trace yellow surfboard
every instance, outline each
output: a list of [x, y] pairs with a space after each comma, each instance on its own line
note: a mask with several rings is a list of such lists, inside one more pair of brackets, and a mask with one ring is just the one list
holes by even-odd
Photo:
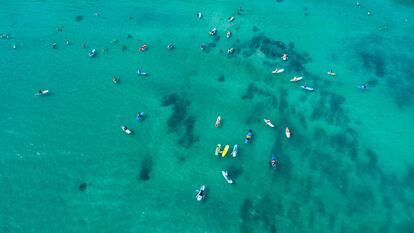
[[229, 149], [229, 145], [226, 145], [222, 152], [222, 158], [223, 156], [224, 158], [227, 153]]

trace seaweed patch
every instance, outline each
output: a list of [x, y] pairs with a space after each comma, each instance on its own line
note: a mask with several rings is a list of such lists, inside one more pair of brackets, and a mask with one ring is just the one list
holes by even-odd
[[141, 169], [139, 175], [140, 180], [144, 181], [148, 181], [150, 178], [150, 173], [152, 169], [153, 164], [152, 157], [146, 156], [141, 162]]
[[240, 209], [240, 217], [242, 221], [241, 222], [240, 227], [240, 231], [243, 233], [248, 233], [252, 232], [252, 229], [251, 222], [254, 221], [255, 216], [254, 211], [254, 207], [252, 201], [249, 199], [245, 199]]
[[273, 211], [275, 208], [273, 201], [273, 200], [267, 193], [263, 198], [258, 204], [255, 208], [259, 219], [261, 220], [264, 226], [264, 228], [270, 232], [274, 232], [276, 231], [276, 227], [274, 223], [274, 213]]
[[404, 185], [405, 185], [413, 191], [414, 191], [414, 167], [412, 166], [410, 167], [408, 167], [407, 172], [406, 176], [405, 174]]
[[[398, 108], [403, 108], [411, 105], [414, 101], [414, 94], [412, 91], [412, 87], [414, 83], [413, 77], [414, 73], [412, 66], [414, 59], [400, 54], [395, 54], [394, 50], [387, 47], [380, 36], [370, 36], [355, 44], [355, 52], [359, 57], [364, 69], [373, 73], [378, 77], [385, 79], [390, 95], [394, 101]], [[378, 81], [374, 79], [368, 80], [368, 84], [371, 88], [377, 85]], [[386, 71], [388, 70], [393, 70], [392, 75]], [[381, 50], [381, 48], [387, 48], [387, 50]]]
[[229, 174], [231, 174], [231, 177], [235, 179], [236, 179], [242, 175], [244, 171], [242, 167], [230, 166], [228, 169]]
[[83, 16], [76, 16], [75, 19], [76, 22], [79, 22], [83, 20]]
[[[261, 89], [253, 83], [250, 83], [247, 88], [246, 92], [241, 96], [241, 99], [246, 100], [248, 100], [253, 99], [256, 94], [263, 96], [267, 96], [272, 97], [273, 95], [269, 92]], [[274, 100], [276, 100], [275, 98]]]
[[187, 116], [187, 109], [190, 104], [190, 102], [186, 100], [175, 94], [171, 94], [171, 95], [164, 96], [162, 102], [161, 106], [168, 106], [172, 105], [173, 107], [173, 112], [167, 123], [171, 131], [175, 131], [177, 127], [179, 127]]
[[320, 160], [319, 168], [326, 176], [327, 180], [332, 184], [332, 186], [344, 193], [348, 193], [347, 192], [349, 186], [348, 175], [349, 168], [343, 164], [339, 162], [329, 154], [325, 153], [327, 154], [322, 154], [317, 156], [324, 159], [322, 160], [324, 161]]
[[394, 2], [405, 5], [409, 6], [414, 7], [414, 0], [393, 0]]
[[377, 53], [367, 52], [360, 52], [360, 54], [359, 54], [362, 59], [364, 67], [368, 70], [369, 70], [373, 71], [376, 76], [379, 77], [384, 77], [385, 73], [385, 62], [382, 56]]
[[257, 32], [261, 30], [256, 26], [253, 26], [252, 30], [253, 32]]
[[218, 82], [224, 82], [225, 80], [225, 79], [224, 75], [221, 75], [217, 78]]
[[79, 191], [84, 192], [85, 191], [87, 187], [87, 183], [81, 183], [78, 188]]
[[313, 111], [311, 117], [312, 120], [325, 120], [327, 123], [337, 125], [343, 125], [349, 123], [350, 121], [346, 114], [347, 113], [343, 107], [346, 99], [342, 96], [324, 91], [321, 91], [320, 94], [317, 107], [313, 108]]
[[190, 106], [191, 102], [184, 98], [176, 94], [171, 94], [163, 97], [161, 102], [161, 106], [165, 107], [172, 106], [173, 112], [169, 119], [168, 118], [167, 124], [169, 128], [169, 133], [174, 132], [178, 134], [182, 134], [180, 138], [176, 141], [182, 146], [188, 148], [192, 146], [196, 142], [199, 140], [199, 136], [194, 135], [194, 129], [196, 121], [195, 117], [188, 114], [188, 107]]
[[194, 135], [193, 132], [195, 124], [196, 119], [192, 116], [188, 116], [186, 120], [184, 122], [185, 132], [182, 136], [178, 141], [179, 144], [187, 148], [191, 147], [194, 143], [199, 141], [199, 137]]
[[233, 47], [237, 48], [244, 57], [249, 57], [253, 55], [259, 50], [267, 59], [273, 59], [280, 58], [286, 52], [289, 56], [289, 60], [284, 63], [285, 68], [297, 72], [306, 72], [304, 65], [310, 61], [311, 59], [308, 54], [305, 53], [301, 54], [295, 51], [295, 47], [293, 42], [289, 42], [287, 45], [283, 42], [266, 37], [262, 32], [258, 35], [254, 36], [249, 40], [247, 42], [234, 44]]

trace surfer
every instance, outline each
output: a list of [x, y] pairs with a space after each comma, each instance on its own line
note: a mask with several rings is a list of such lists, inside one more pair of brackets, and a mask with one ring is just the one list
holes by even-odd
[[276, 167], [277, 165], [277, 160], [271, 160], [269, 163], [271, 167]]
[[137, 115], [136, 119], [137, 121], [141, 121], [144, 117], [145, 112], [144, 114], [144, 112], [139, 112]]
[[269, 163], [271, 167], [276, 168], [278, 162], [276, 158], [276, 155], [274, 154], [272, 154], [272, 157], [270, 162]]

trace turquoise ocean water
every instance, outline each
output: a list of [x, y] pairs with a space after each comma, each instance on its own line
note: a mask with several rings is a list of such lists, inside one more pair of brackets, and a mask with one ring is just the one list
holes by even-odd
[[[362, 1], [359, 8], [354, 1], [337, 0], [231, 1], [148, 1], [18, 1], [0, 1], [0, 34], [8, 34], [9, 38], [0, 39], [0, 167], [0, 232], [24, 233], [57, 232], [385, 232], [414, 232], [414, 148], [413, 143], [414, 89], [414, 3], [410, 1], [376, 0]], [[240, 146], [238, 157], [215, 157], [214, 152], [217, 143]], [[195, 201], [195, 192], [203, 183], [207, 186], [206, 198], [202, 203]], [[275, 171], [268, 163], [272, 153], [278, 154], [279, 166]], [[249, 128], [254, 131], [252, 144], [243, 144], [244, 136]], [[220, 173], [227, 169], [235, 184], [228, 185]], [[125, 135], [119, 128], [125, 124], [135, 132], [132, 136]], [[148, 114], [142, 122], [136, 123], [135, 118], [139, 110]], [[49, 96], [33, 96], [38, 89], [50, 89]], [[150, 73], [150, 77], [136, 77], [137, 68]], [[314, 87], [316, 92], [305, 92], [299, 86], [305, 84]], [[284, 73], [272, 76], [271, 71], [277, 67], [286, 69]], [[276, 128], [266, 127], [262, 118], [271, 119]], [[288, 140], [283, 134], [286, 127], [290, 127], [293, 136]], [[97, 57], [88, 58], [88, 49], [98, 50]], [[361, 91], [355, 87], [363, 83], [368, 83], [368, 91]], [[213, 126], [218, 115], [223, 117], [219, 129]], [[304, 76], [300, 83], [288, 82], [294, 76]], [[146, 52], [137, 52], [142, 44], [149, 44]], [[120, 78], [120, 84], [114, 85], [111, 80], [114, 75]], [[226, 50], [234, 46], [235, 53], [228, 57]], [[338, 73], [334, 78], [325, 73], [331, 69]], [[212, 37], [207, 32], [217, 27], [217, 35]], [[280, 58], [285, 51], [290, 56], [287, 62]], [[168, 42], [176, 46], [171, 52], [166, 49]], [[227, 40], [225, 32], [232, 31], [232, 37]], [[228, 23], [227, 18], [234, 15], [236, 20]], [[204, 19], [195, 17], [200, 10]], [[206, 45], [205, 51], [199, 50], [202, 43]]]

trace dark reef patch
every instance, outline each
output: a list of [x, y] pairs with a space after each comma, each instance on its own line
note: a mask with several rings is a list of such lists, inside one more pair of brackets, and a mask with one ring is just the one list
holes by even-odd
[[369, 163], [374, 167], [377, 167], [378, 161], [378, 155], [373, 151], [369, 149], [366, 150], [366, 155], [369, 159]]
[[376, 76], [379, 77], [384, 77], [385, 73], [385, 62], [383, 56], [378, 53], [379, 52], [373, 52], [363, 51], [359, 53], [359, 54], [362, 59], [363, 65], [367, 70], [372, 71], [373, 71]]
[[403, 233], [410, 233], [414, 232], [414, 221], [412, 221], [412, 219], [410, 220], [406, 220], [398, 224], [398, 226], [396, 232]]
[[83, 16], [76, 16], [75, 19], [76, 22], [79, 22], [83, 20]]
[[308, 227], [311, 229], [313, 229], [315, 224], [315, 219], [314, 212], [311, 208], [309, 215], [308, 223]]
[[242, 175], [244, 171], [242, 167], [230, 166], [228, 169], [229, 174], [231, 174], [231, 177], [235, 179], [236, 179]]
[[365, 150], [365, 155], [366, 161], [360, 161], [357, 163], [355, 165], [359, 176], [366, 175], [370, 176], [374, 178], [378, 176], [379, 175], [383, 175], [381, 170], [379, 169], [378, 164], [378, 156], [375, 152], [370, 149]]
[[217, 43], [220, 41], [221, 37], [219, 35], [215, 35], [214, 37], [213, 35], [213, 40], [216, 44]]
[[414, 7], [414, 0], [393, 0], [394, 2], [405, 5], [409, 6]]
[[413, 191], [414, 191], [414, 166], [410, 166], [407, 168], [407, 172], [404, 179], [404, 185], [409, 188]]
[[301, 223], [301, 206], [299, 202], [295, 201], [293, 201], [290, 205], [289, 209], [288, 210], [287, 216], [292, 223], [298, 228], [299, 232], [303, 232], [302, 231], [301, 229], [303, 225]]
[[199, 137], [194, 135], [193, 132], [196, 120], [195, 119], [193, 116], [188, 116], [186, 120], [184, 121], [185, 133], [178, 141], [179, 144], [187, 148], [191, 147], [193, 144], [199, 141]]
[[414, 75], [414, 71], [410, 70], [403, 70], [404, 75], [405, 79], [399, 79], [399, 77], [390, 77], [387, 81], [386, 83], [390, 91], [394, 101], [398, 108], [402, 109], [411, 105], [414, 101], [414, 93], [412, 89], [414, 85], [414, 79], [412, 79], [413, 75]]
[[314, 199], [313, 203], [317, 212], [318, 213], [323, 217], [325, 217], [326, 213], [326, 208], [323, 201], [318, 197], [314, 198]]
[[306, 70], [304, 66], [307, 63], [312, 60], [311, 59], [308, 54], [305, 53], [301, 54], [295, 51], [295, 47], [293, 42], [291, 42], [287, 45], [281, 41], [274, 40], [265, 36], [262, 32], [258, 35], [254, 36], [248, 41], [244, 43], [237, 43], [232, 46], [240, 49], [240, 53], [245, 57], [249, 57], [255, 54], [259, 50], [264, 54], [267, 59], [271, 59], [273, 60], [281, 57], [286, 52], [289, 56], [289, 60], [284, 63], [285, 68], [297, 72], [305, 72]]
[[[399, 109], [412, 105], [414, 101], [414, 94], [411, 89], [414, 85], [414, 79], [412, 79], [414, 72], [411, 65], [414, 63], [414, 59], [405, 55], [398, 53], [399, 48], [395, 49], [391, 49], [388, 45], [386, 45], [383, 38], [377, 35], [373, 35], [363, 39], [355, 44], [354, 47], [355, 52], [365, 70], [374, 74], [378, 77], [384, 80], [390, 95]], [[374, 87], [379, 82], [372, 78], [368, 83], [369, 87]], [[386, 71], [392, 71], [392, 74]]]
[[246, 90], [245, 94], [243, 94], [241, 98], [244, 100], [246, 100], [253, 99], [255, 95], [256, 94], [264, 96], [273, 96], [268, 92], [263, 90], [258, 87], [253, 83], [250, 83]]
[[216, 47], [216, 43], [212, 42], [210, 43], [209, 43], [204, 46], [204, 50], [203, 51], [207, 53], [209, 53], [212, 49]]
[[334, 230], [336, 219], [334, 215], [333, 214], [329, 214], [328, 217], [328, 221], [329, 225], [328, 223], [329, 229], [332, 233]]
[[377, 86], [378, 82], [379, 81], [375, 79], [371, 79], [367, 81], [367, 85], [370, 87], [374, 87]]
[[289, 108], [288, 99], [287, 101], [288, 94], [287, 90], [283, 89], [280, 92], [279, 99], [280, 97], [279, 104], [279, 113], [284, 116], [288, 114], [288, 106]]
[[370, 211], [375, 205], [375, 200], [374, 195], [371, 190], [363, 185], [356, 185], [352, 190], [347, 196], [349, 198], [349, 202], [354, 204], [348, 206], [348, 214], [351, 216], [355, 214], [356, 213], [364, 214]]
[[335, 136], [330, 137], [329, 142], [332, 147], [338, 152], [341, 153], [348, 154], [353, 161], [355, 161], [358, 157], [358, 153], [357, 149], [358, 147], [358, 143], [357, 134], [355, 130], [349, 128], [347, 129], [334, 135]]
[[379, 50], [383, 45], [383, 38], [377, 35], [372, 35], [360, 40], [354, 45], [354, 49], [355, 53], [360, 60], [360, 63], [366, 71], [374, 73], [377, 77], [381, 78], [385, 76], [385, 68], [386, 63], [384, 59], [385, 53]]
[[217, 78], [218, 82], [224, 82], [225, 80], [225, 79], [224, 75], [221, 75]]
[[347, 192], [349, 184], [348, 178], [349, 168], [343, 164], [339, 162], [340, 160], [334, 158], [332, 154], [318, 151], [313, 152], [313, 157], [318, 158], [318, 163], [312, 163], [310, 166], [319, 170], [323, 173], [325, 178], [330, 182], [333, 187], [345, 193]]
[[316, 128], [313, 132], [313, 138], [321, 138], [323, 139], [328, 137], [328, 136], [325, 130], [324, 129], [319, 127], [320, 128]]
[[299, 121], [304, 129], [306, 130], [308, 128], [307, 126], [307, 122], [305, 116], [302, 114], [298, 114], [298, 117]]
[[274, 223], [275, 212], [274, 214], [275, 207], [273, 201], [273, 200], [270, 196], [266, 194], [263, 198], [257, 205], [255, 209], [259, 218], [263, 224], [264, 228], [265, 229], [270, 232], [276, 230]]
[[87, 187], [87, 183], [81, 183], [78, 188], [79, 191], [84, 192], [85, 191]]
[[173, 112], [167, 122], [169, 129], [169, 133], [174, 132], [178, 134], [182, 133], [181, 137], [177, 141], [180, 145], [186, 148], [190, 147], [199, 140], [198, 136], [194, 135], [194, 129], [196, 121], [195, 117], [188, 114], [188, 108], [190, 105], [192, 103], [183, 97], [176, 94], [171, 94], [163, 97], [161, 102], [161, 106], [165, 107], [172, 106]]
[[172, 94], [170, 95], [164, 96], [162, 102], [161, 106], [165, 106], [164, 107], [172, 105], [173, 107], [173, 113], [169, 119], [168, 121], [168, 125], [170, 129], [170, 130], [174, 131], [178, 127], [179, 127], [187, 116], [187, 109], [191, 102], [181, 97], [176, 94]]
[[252, 232], [253, 227], [252, 224], [256, 218], [254, 212], [254, 207], [252, 201], [249, 199], [245, 199], [240, 209], [240, 217], [242, 221], [240, 225], [240, 231], [243, 233], [248, 233]]
[[317, 105], [313, 110], [311, 117], [312, 120], [323, 120], [330, 124], [337, 125], [345, 125], [350, 121], [346, 114], [347, 113], [343, 106], [345, 102], [345, 98], [342, 96], [333, 93], [329, 93], [325, 91], [321, 91], [319, 99]]
[[150, 173], [152, 169], [153, 164], [152, 157], [146, 156], [146, 158], [145, 156], [141, 162], [141, 168], [139, 176], [140, 180], [144, 181], [148, 181], [150, 178]]

